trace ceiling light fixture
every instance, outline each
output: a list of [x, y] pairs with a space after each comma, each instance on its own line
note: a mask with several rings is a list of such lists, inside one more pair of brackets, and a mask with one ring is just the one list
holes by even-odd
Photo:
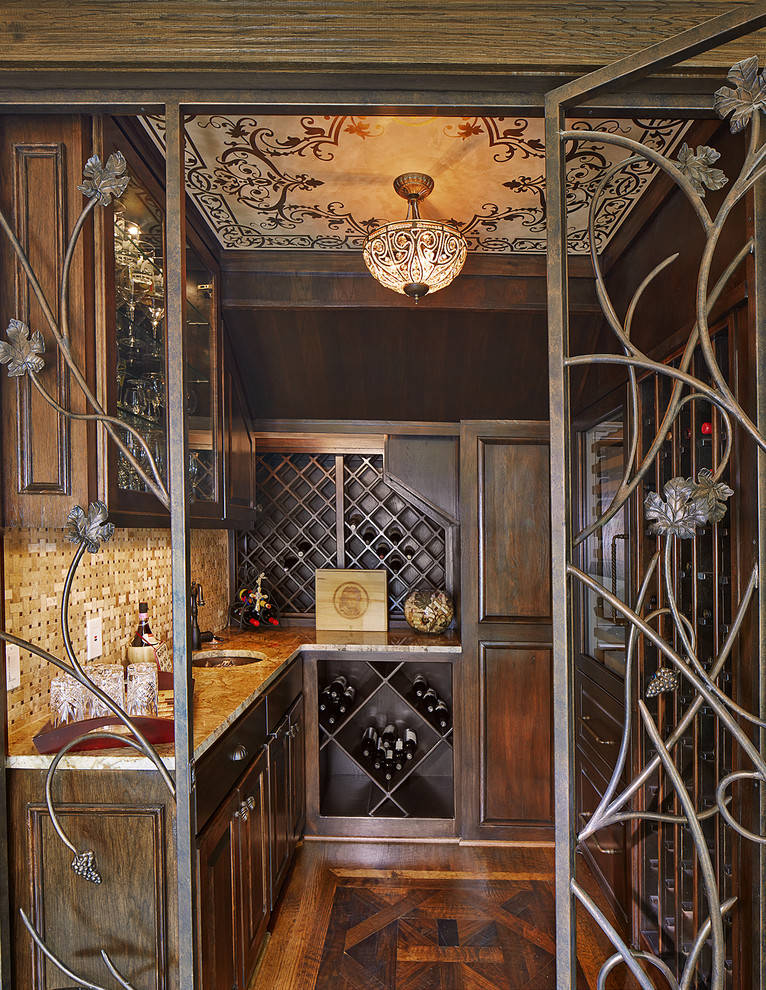
[[467, 246], [465, 239], [454, 227], [444, 222], [420, 219], [418, 203], [430, 194], [434, 187], [434, 180], [426, 174], [413, 172], [399, 175], [393, 182], [396, 193], [408, 201], [407, 219], [389, 223], [373, 230], [365, 240], [363, 247], [364, 261], [373, 276], [384, 286], [413, 298], [416, 302], [429, 292], [434, 292], [447, 286], [460, 271], [466, 258]]

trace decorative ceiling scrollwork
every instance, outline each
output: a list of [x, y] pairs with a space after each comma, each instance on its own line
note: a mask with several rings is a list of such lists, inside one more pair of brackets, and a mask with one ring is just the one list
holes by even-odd
[[[454, 223], [467, 240], [469, 251], [488, 254], [544, 253], [546, 245], [545, 149], [543, 120], [520, 117], [434, 117], [323, 115], [240, 115], [218, 113], [187, 118], [186, 179], [188, 191], [225, 249], [360, 251], [368, 232], [400, 215], [401, 206], [390, 184], [395, 175], [416, 167], [436, 177], [438, 192], [428, 200], [427, 217]], [[588, 208], [602, 176], [617, 163], [628, 158], [626, 152], [595, 139], [571, 144], [568, 155], [569, 250], [575, 254], [588, 251]], [[613, 174], [603, 195], [594, 231], [601, 252], [656, 173], [653, 163], [633, 159]], [[575, 120], [572, 129], [623, 135], [665, 155], [675, 149], [688, 124], [682, 121]], [[141, 118], [157, 145], [164, 150], [164, 120], [159, 116]]]

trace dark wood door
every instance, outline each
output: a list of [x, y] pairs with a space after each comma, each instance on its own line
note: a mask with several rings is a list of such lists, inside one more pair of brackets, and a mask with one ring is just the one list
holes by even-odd
[[304, 705], [304, 700], [302, 694], [288, 712], [289, 728], [290, 764], [290, 791], [291, 831], [293, 848], [297, 842], [303, 830], [306, 814], [306, 799], [304, 750], [305, 746]]
[[552, 795], [551, 685], [549, 456], [547, 423], [496, 421], [461, 425], [461, 487], [462, 575], [461, 600], [463, 701], [459, 735], [462, 759], [462, 832], [468, 837], [520, 838], [540, 837], [551, 830], [553, 814]]
[[239, 911], [237, 933], [240, 949], [240, 986], [247, 987], [263, 939], [270, 914], [270, 895], [268, 879], [269, 836], [267, 754], [264, 748], [253, 762], [238, 788], [239, 855], [236, 885]]
[[198, 933], [200, 990], [231, 990], [239, 985], [236, 880], [239, 871], [238, 860], [239, 831], [237, 814], [240, 803], [239, 791], [234, 791], [205, 829], [199, 841], [197, 857]]
[[289, 718], [286, 714], [276, 728], [268, 743], [269, 790], [270, 798], [270, 888], [271, 908], [274, 909], [278, 894], [287, 871], [293, 847], [292, 834], [290, 768], [289, 727]]

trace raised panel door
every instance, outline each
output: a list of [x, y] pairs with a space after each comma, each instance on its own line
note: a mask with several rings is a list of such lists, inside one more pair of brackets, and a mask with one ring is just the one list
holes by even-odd
[[238, 823], [235, 814], [239, 805], [239, 794], [236, 790], [211, 821], [200, 838], [197, 857], [198, 939], [200, 985], [202, 990], [231, 990], [238, 985], [238, 967], [236, 878], [238, 869]]
[[253, 762], [238, 789], [239, 853], [237, 883], [237, 893], [239, 912], [237, 931], [240, 948], [240, 980], [242, 986], [247, 986], [263, 939], [270, 914], [270, 901], [268, 875], [269, 836], [267, 759], [265, 748]]

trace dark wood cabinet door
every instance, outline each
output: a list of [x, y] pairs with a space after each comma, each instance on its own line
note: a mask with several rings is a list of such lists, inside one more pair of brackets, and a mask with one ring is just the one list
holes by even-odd
[[547, 837], [552, 833], [552, 680], [548, 423], [520, 421], [461, 423], [461, 634], [463, 646], [461, 712], [456, 739], [460, 749], [462, 772], [462, 833], [469, 838], [528, 839]]
[[224, 512], [226, 521], [252, 522], [255, 499], [255, 478], [254, 447], [248, 412], [243, 390], [231, 350], [227, 345], [224, 349]]
[[271, 909], [274, 909], [279, 891], [288, 869], [293, 846], [292, 835], [289, 730], [289, 719], [286, 714], [275, 730], [268, 744], [269, 785], [270, 799], [270, 877]]
[[289, 727], [290, 762], [290, 797], [292, 845], [297, 842], [303, 830], [306, 814], [306, 797], [304, 751], [305, 746], [304, 701], [302, 694], [297, 700], [288, 713]]
[[236, 884], [239, 869], [238, 864], [239, 824], [236, 816], [241, 800], [236, 790], [211, 821], [199, 839], [197, 859], [198, 942], [201, 990], [230, 990], [239, 986], [238, 919]]
[[239, 915], [237, 933], [240, 946], [240, 986], [247, 987], [263, 939], [270, 914], [270, 895], [268, 877], [269, 834], [267, 758], [265, 748], [253, 762], [238, 788], [239, 802], [239, 854], [237, 880]]
[[[32, 266], [61, 329], [58, 284], [69, 238], [85, 200], [77, 188], [85, 161], [92, 152], [88, 118], [78, 116], [7, 116], [0, 119], [0, 204]], [[85, 509], [97, 491], [94, 425], [70, 420], [53, 409], [35, 389], [28, 376], [9, 377], [4, 367], [1, 379], [3, 455], [2, 470], [3, 524], [7, 526], [66, 527], [68, 513], [76, 503]], [[78, 413], [93, 412], [61, 355], [42, 309], [4, 232], [0, 236], [0, 322], [3, 340], [11, 318], [28, 325], [30, 335], [40, 332], [44, 339], [43, 367], [37, 376], [51, 397], [63, 407]], [[92, 363], [94, 331], [93, 223], [87, 220], [70, 268], [68, 308], [71, 355], [93, 388], [94, 378]]]

